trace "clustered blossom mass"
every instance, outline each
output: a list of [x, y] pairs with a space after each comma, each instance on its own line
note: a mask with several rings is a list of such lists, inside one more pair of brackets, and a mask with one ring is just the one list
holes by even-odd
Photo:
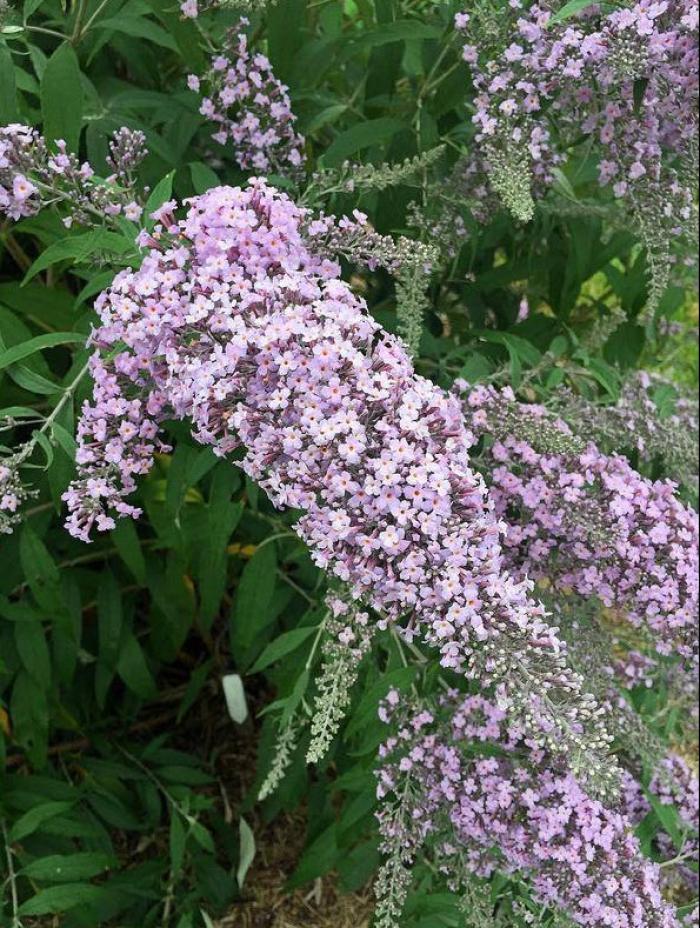
[[[189, 418], [196, 438], [222, 456], [242, 448], [241, 468], [265, 489], [275, 505], [303, 510], [296, 527], [316, 560], [383, 616], [383, 622], [401, 622], [440, 650], [443, 665], [458, 671], [490, 673], [499, 667], [499, 642], [515, 643], [518, 659], [508, 666], [533, 677], [533, 694], [517, 736], [532, 756], [526, 761], [514, 750], [515, 727], [500, 737], [513, 756], [475, 761], [472, 778], [459, 766], [457, 780], [438, 779], [456, 792], [449, 813], [460, 846], [470, 847], [469, 868], [486, 873], [494, 834], [510, 868], [530, 873], [538, 897], [566, 909], [578, 924], [600, 924], [601, 913], [620, 928], [675, 925], [674, 917], [659, 895], [657, 870], [641, 859], [625, 819], [600, 804], [577, 774], [573, 753], [566, 769], [556, 747], [587, 744], [582, 724], [598, 712], [583, 696], [584, 716], [568, 715], [559, 729], [550, 717], [552, 694], [581, 684], [558, 663], [565, 649], [539, 603], [529, 598], [530, 581], [512, 579], [508, 572], [510, 532], [497, 488], [494, 507], [481, 477], [470, 467], [469, 452], [488, 419], [472, 394], [473, 431], [466, 426], [462, 402], [417, 375], [400, 341], [384, 332], [368, 317], [364, 304], [339, 277], [339, 265], [308, 246], [309, 213], [255, 178], [247, 189], [219, 187], [191, 201], [185, 218], [176, 221], [173, 202], [159, 209], [155, 231], [141, 234], [140, 244], [148, 249], [140, 269], [123, 271], [95, 303], [101, 324], [93, 334], [94, 401], [84, 407], [78, 431], [79, 477], [66, 493], [71, 533], [88, 541], [91, 529], [110, 530], [115, 518], [139, 514], [127, 498], [161, 446], [159, 432], [164, 419]], [[645, 621], [663, 636], [685, 626], [681, 608], [645, 614]], [[445, 800], [426, 780], [417, 795], [433, 797], [436, 815]], [[453, 721], [455, 739], [473, 735], [466, 722], [462, 733], [458, 713]], [[674, 535], [652, 542], [674, 552], [678, 542]], [[682, 506], [668, 532], [685, 530]], [[641, 518], [635, 507], [620, 512], [620, 518]], [[626, 495], [616, 483], [611, 489], [623, 501]], [[557, 520], [543, 527], [556, 534]], [[459, 759], [449, 746], [447, 762]], [[499, 696], [499, 714], [509, 704]], [[577, 480], [562, 483], [577, 490]]]
[[257, 181], [249, 189], [217, 188], [192, 202], [186, 219], [177, 222], [163, 210], [164, 228], [158, 232], [140, 270], [121, 272], [95, 305], [102, 321], [92, 340], [103, 352], [122, 342], [125, 347], [108, 360], [94, 356], [95, 403], [85, 408], [79, 429], [81, 481], [68, 492], [71, 532], [86, 540], [93, 525], [106, 530], [114, 524], [107, 507], [119, 515], [133, 514], [124, 498], [134, 490], [133, 477], [150, 468], [160, 422], [168, 416], [191, 417], [195, 436], [223, 455], [242, 445], [248, 450], [241, 466], [281, 505], [306, 510], [297, 526], [318, 562], [370, 598], [393, 621], [413, 611], [449, 667], [460, 668], [474, 643], [494, 633], [498, 622], [518, 622], [538, 639], [547, 628], [527, 597], [527, 584], [509, 581], [501, 566], [501, 525], [488, 507], [483, 481], [469, 467], [466, 452], [471, 440], [464, 427], [460, 404], [417, 375], [398, 340], [381, 332], [348, 286], [338, 279], [338, 266], [308, 250], [299, 231], [304, 214], [288, 199]]
[[[79, 479], [67, 490], [70, 532], [87, 540], [93, 527], [109, 531], [116, 517], [137, 514], [128, 499], [137, 478], [151, 467], [163, 419], [191, 418], [194, 436], [223, 456], [243, 445], [242, 469], [265, 489], [275, 504], [305, 511], [296, 526], [318, 565], [329, 570], [392, 623], [406, 618], [406, 635], [422, 631], [425, 640], [439, 649], [443, 666], [477, 675], [504, 675], [523, 701], [532, 696], [533, 724], [575, 758], [585, 753], [588, 722], [598, 725], [598, 713], [565, 663], [564, 649], [541, 604], [529, 598], [530, 581], [514, 581], [505, 570], [501, 540], [504, 529], [487, 498], [484, 482], [469, 466], [468, 450], [474, 438], [464, 425], [460, 402], [415, 373], [401, 342], [369, 319], [362, 301], [339, 278], [339, 266], [309, 250], [303, 235], [308, 214], [259, 180], [246, 189], [218, 188], [192, 201], [186, 219], [176, 222], [168, 203], [159, 212], [162, 225], [140, 242], [151, 247], [139, 271], [124, 270], [95, 304], [102, 322], [92, 338], [99, 352], [92, 361], [96, 401], [84, 408], [78, 431]], [[615, 766], [599, 765], [607, 777]], [[607, 737], [595, 736], [607, 752]]]
[[533, 199], [553, 183], [556, 168], [583, 136], [594, 140], [600, 148], [599, 179], [618, 199], [627, 201], [642, 227], [645, 243], [654, 251], [681, 234], [698, 232], [695, 204], [698, 119], [698, 9], [695, 0], [641, 0], [633, 6], [602, 13], [596, 4], [574, 19], [556, 23], [551, 9], [541, 4], [526, 5], [515, 0], [503, 12], [502, 45], [480, 52], [479, 24], [467, 13], [458, 14], [455, 25], [465, 35], [464, 58], [471, 67], [476, 88], [476, 149], [480, 152], [466, 167], [477, 200], [488, 201], [491, 186], [516, 216], [526, 221], [533, 216]]
[[487, 878], [497, 871], [528, 876], [539, 903], [564, 910], [576, 925], [627, 928], [674, 928], [678, 923], [673, 908], [662, 900], [659, 867], [643, 857], [628, 818], [594, 799], [558, 759], [537, 748], [517, 725], [509, 724], [501, 708], [482, 696], [447, 695], [436, 712], [425, 709], [411, 716], [399, 711], [399, 694], [390, 693], [383, 718], [394, 722], [397, 732], [380, 749], [379, 795], [385, 805], [379, 819], [388, 853], [398, 845], [416, 851], [428, 841], [446, 874], [454, 875], [465, 865], [468, 871]]
[[212, 137], [223, 146], [231, 143], [237, 162], [243, 170], [297, 176], [304, 168], [304, 139], [295, 128], [296, 118], [293, 113], [287, 87], [275, 77], [270, 61], [264, 54], [250, 50], [244, 27], [248, 22], [244, 18], [231, 35], [231, 46], [226, 55], [218, 55], [213, 59], [211, 69], [204, 79], [192, 74], [188, 81], [190, 89], [196, 92], [206, 91], [199, 111], [219, 127]]
[[[621, 610], [631, 623], [649, 628], [660, 653], [669, 654], [677, 650], [685, 657], [691, 657], [697, 645], [699, 525], [697, 513], [680, 502], [671, 481], [651, 481], [634, 470], [622, 455], [605, 455], [592, 442], [581, 450], [538, 451], [535, 440], [499, 431], [496, 440], [483, 452], [489, 476], [490, 491], [498, 515], [509, 524], [504, 544], [507, 563], [514, 574], [548, 579], [561, 589], [570, 589], [584, 597], [597, 597], [607, 606]], [[503, 409], [514, 403], [513, 391], [480, 386], [465, 392], [465, 417], [477, 439], [498, 429]], [[521, 415], [538, 418], [543, 428], [561, 430], [564, 447], [571, 434], [563, 422], [551, 421], [543, 407], [520, 405]]]

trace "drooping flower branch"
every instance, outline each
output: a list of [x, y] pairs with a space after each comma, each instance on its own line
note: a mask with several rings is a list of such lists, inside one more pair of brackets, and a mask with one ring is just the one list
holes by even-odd
[[159, 213], [161, 225], [140, 241], [150, 248], [139, 271], [122, 271], [95, 305], [102, 322], [93, 335], [95, 400], [84, 408], [78, 431], [79, 478], [67, 492], [70, 532], [87, 541], [93, 528], [109, 530], [117, 517], [138, 514], [128, 497], [153, 462], [161, 422], [167, 418], [191, 418], [194, 436], [223, 456], [243, 446], [242, 468], [265, 489], [276, 506], [302, 509], [296, 530], [309, 545], [314, 559], [385, 617], [380, 624], [401, 623], [406, 635], [419, 634], [439, 651], [445, 668], [504, 680], [504, 696], [550, 748], [568, 751], [576, 763], [592, 750], [586, 769], [608, 790], [615, 781], [615, 767], [601, 757], [609, 746], [594, 702], [584, 693], [581, 679], [566, 667], [565, 649], [539, 603], [529, 598], [530, 582], [512, 580], [505, 569], [501, 543], [504, 526], [495, 515], [482, 479], [469, 467], [468, 450], [473, 438], [464, 426], [460, 402], [417, 375], [400, 341], [381, 332], [362, 302], [338, 276], [339, 266], [309, 249], [303, 235], [308, 213], [259, 180], [246, 189], [218, 188], [190, 202], [187, 217], [177, 222], [168, 203]]
[[[692, 657], [697, 648], [698, 575], [698, 513], [680, 502], [670, 481], [651, 481], [638, 474], [623, 456], [603, 454], [593, 442], [585, 445], [565, 425], [540, 407], [517, 404], [509, 388], [501, 392], [486, 386], [465, 392], [465, 417], [476, 439], [491, 435], [490, 445], [484, 447], [483, 457], [497, 514], [509, 523], [504, 544], [507, 563], [515, 575], [549, 580], [558, 588], [571, 589], [583, 597], [596, 597], [606, 605], [622, 611], [631, 624], [649, 629], [659, 653]], [[518, 413], [523, 421], [520, 428], [513, 422]], [[542, 423], [537, 436], [532, 421]]]
[[[674, 911], [661, 897], [659, 867], [644, 858], [627, 817], [593, 798], [557, 757], [537, 748], [518, 725], [509, 723], [501, 709], [486, 697], [449, 694], [434, 707], [411, 712], [400, 709], [398, 694], [390, 694], [382, 716], [395, 730], [381, 750], [382, 764], [379, 772], [380, 824], [387, 854], [397, 851], [410, 859], [423, 847], [431, 848], [440, 867], [450, 876], [466, 871], [488, 878], [496, 871], [528, 876], [536, 899], [543, 905], [563, 909], [577, 926], [617, 925], [621, 928], [672, 928], [678, 924]], [[385, 908], [386, 881], [380, 881], [380, 911]], [[401, 923], [393, 916], [379, 924], [392, 927]], [[396, 898], [386, 904], [395, 911], [401, 907]]]

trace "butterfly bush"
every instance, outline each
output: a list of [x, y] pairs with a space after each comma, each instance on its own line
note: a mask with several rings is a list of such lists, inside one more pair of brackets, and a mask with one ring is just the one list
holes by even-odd
[[275, 77], [270, 61], [264, 54], [251, 51], [244, 29], [248, 20], [242, 19], [232, 32], [226, 52], [213, 58], [210, 71], [202, 78], [192, 74], [187, 81], [191, 90], [205, 93], [200, 108], [200, 113], [219, 126], [212, 138], [223, 146], [231, 144], [237, 162], [243, 170], [297, 176], [303, 172], [304, 160], [304, 139], [295, 128], [296, 118], [293, 113], [287, 87]]
[[698, 14], [695, 0], [643, 0], [633, 6], [602, 13], [596, 5], [574, 20], [557, 22], [547, 5], [527, 5], [514, 0], [502, 13], [509, 27], [502, 30], [503, 43], [496, 49], [481, 41], [479, 26], [467, 12], [457, 15], [456, 26], [468, 39], [462, 54], [470, 66], [477, 94], [475, 100], [476, 154], [465, 167], [474, 198], [485, 206], [476, 216], [488, 214], [493, 190], [516, 217], [527, 222], [534, 214], [535, 202], [552, 184], [570, 149], [586, 138], [597, 145], [599, 182], [634, 215], [655, 272], [653, 299], [657, 303], [668, 280], [670, 259], [668, 242], [688, 233], [697, 238], [696, 181], [698, 114]]
[[[455, 893], [465, 872], [490, 878], [496, 871], [528, 877], [539, 904], [564, 910], [576, 926], [613, 925], [619, 928], [677, 927], [675, 912], [661, 897], [659, 866], [644, 858], [628, 817], [591, 796], [560, 759], [541, 750], [518, 725], [510, 722], [494, 700], [451, 693], [441, 699], [437, 709], [423, 708], [414, 713], [400, 709], [400, 694], [391, 692], [381, 714], [396, 732], [381, 746], [378, 795], [381, 802], [379, 818], [385, 851], [391, 858], [379, 881], [380, 911], [400, 912], [402, 898], [390, 900], [387, 895], [397, 887], [391, 876], [392, 856], [398, 848], [404, 870], [424, 846], [430, 848], [439, 867], [452, 879]], [[383, 927], [400, 923], [394, 914], [379, 923]]]
[[[503, 549], [513, 573], [549, 580], [561, 589], [570, 589], [585, 597], [597, 597], [607, 606], [622, 610], [631, 624], [649, 629], [660, 653], [692, 656], [697, 646], [698, 579], [698, 513], [678, 501], [672, 481], [649, 480], [634, 470], [624, 456], [604, 454], [591, 442], [582, 451], [543, 451], [517, 433], [504, 434], [502, 430], [484, 453], [496, 513], [509, 522]], [[511, 408], [515, 398], [509, 388], [502, 392], [484, 386], [465, 392], [465, 413], [475, 436], [481, 437], [502, 426], [501, 409]], [[544, 423], [548, 419], [545, 409], [531, 405], [525, 412], [527, 422], [532, 416]], [[569, 442], [568, 426], [555, 420], [546, 426], [562, 432], [562, 444]]]
[[55, 141], [55, 151], [50, 150], [47, 140], [36, 130], [21, 124], [0, 127], [0, 214], [14, 221], [35, 215], [49, 205], [67, 206], [70, 212], [63, 221], [68, 227], [75, 221], [84, 224], [95, 224], [95, 220], [104, 221], [105, 217], [123, 216], [132, 221], [140, 220], [143, 210], [133, 189], [134, 173], [145, 156], [145, 138], [142, 133], [123, 128], [117, 131], [110, 142], [108, 162], [115, 172], [103, 182], [97, 181], [92, 167], [86, 162], [80, 163], [76, 155], [68, 151], [64, 140]]
[[[598, 710], [566, 663], [565, 648], [546, 620], [544, 606], [530, 598], [531, 581], [512, 579], [505, 568], [501, 543], [505, 526], [496, 515], [482, 478], [470, 468], [468, 450], [475, 440], [464, 424], [461, 403], [415, 373], [401, 341], [385, 332], [368, 316], [364, 302], [340, 279], [338, 265], [309, 248], [303, 235], [309, 213], [258, 179], [247, 189], [221, 187], [191, 201], [185, 219], [175, 220], [170, 202], [160, 209], [155, 233], [140, 236], [147, 251], [140, 269], [122, 271], [95, 303], [101, 323], [92, 335], [94, 399], [84, 407], [78, 428], [78, 478], [66, 493], [69, 532], [87, 542], [93, 529], [107, 532], [119, 517], [139, 514], [129, 498], [139, 477], [151, 468], [161, 425], [168, 418], [190, 418], [195, 438], [223, 456], [244, 448], [239, 466], [266, 491], [275, 505], [303, 510], [296, 527], [317, 564], [348, 585], [352, 595], [383, 614], [379, 626], [401, 622], [407, 637], [419, 634], [439, 650], [443, 666], [475, 676], [501, 676], [540, 735], [578, 760], [590, 746], [607, 754], [608, 737], [599, 727]], [[590, 765], [610, 787], [615, 765], [599, 760]]]

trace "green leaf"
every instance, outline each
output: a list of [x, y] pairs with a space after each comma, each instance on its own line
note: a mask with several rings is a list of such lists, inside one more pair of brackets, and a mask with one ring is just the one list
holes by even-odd
[[43, 626], [39, 620], [34, 622], [19, 622], [15, 624], [15, 643], [23, 665], [36, 684], [43, 689], [48, 689], [51, 684], [51, 663], [49, 651]]
[[671, 838], [677, 850], [680, 851], [683, 845], [683, 827], [679, 812], [675, 806], [662, 803], [655, 795], [646, 790], [648, 800], [653, 809], [656, 816], [664, 829]]
[[47, 248], [32, 265], [27, 272], [23, 280], [23, 285], [27, 283], [41, 271], [61, 261], [70, 260], [77, 264], [98, 253], [103, 252], [113, 256], [123, 256], [129, 254], [136, 254], [136, 247], [134, 241], [123, 235], [103, 229], [96, 229], [77, 235], [69, 236], [54, 243]]
[[99, 902], [105, 898], [105, 890], [99, 887], [81, 883], [73, 883], [41, 890], [20, 906], [18, 915], [25, 916], [52, 915], [69, 911], [81, 905], [90, 905]]
[[191, 162], [189, 166], [195, 193], [199, 195], [220, 184], [219, 178], [212, 168], [202, 162]]
[[333, 123], [348, 110], [347, 104], [333, 104], [326, 107], [318, 113], [305, 125], [304, 130], [307, 135], [312, 134], [325, 126]]
[[212, 666], [212, 662], [210, 659], [196, 669], [191, 675], [178, 710], [177, 723], [179, 724], [193, 705], [207, 682]]
[[379, 117], [353, 126], [339, 135], [330, 146], [321, 159], [325, 167], [332, 167], [339, 166], [351, 156], [364, 149], [387, 141], [400, 131], [405, 128], [404, 123], [396, 119], [388, 117]]
[[129, 632], [124, 636], [117, 666], [119, 675], [126, 685], [134, 694], [143, 699], [153, 698], [157, 691], [155, 682], [151, 674], [143, 651], [133, 633]]
[[191, 834], [200, 846], [209, 853], [212, 854], [216, 853], [216, 849], [210, 832], [199, 822], [193, 822], [191, 825]]
[[65, 453], [70, 459], [74, 459], [77, 447], [76, 439], [58, 422], [54, 422], [51, 428], [53, 438], [58, 445], [62, 448]]
[[38, 604], [49, 612], [58, 607], [62, 607], [62, 599], [60, 589], [60, 577], [58, 569], [46, 546], [34, 531], [29, 524], [25, 523], [20, 536], [20, 561], [25, 578]]
[[123, 519], [118, 522], [116, 527], [111, 533], [111, 538], [115, 545], [121, 558], [137, 581], [142, 586], [146, 584], [146, 564], [141, 545], [134, 523], [131, 519]]
[[97, 601], [99, 657], [101, 663], [111, 670], [114, 669], [119, 658], [123, 623], [121, 596], [121, 591], [111, 571], [107, 570], [101, 575]]
[[5, 125], [15, 122], [17, 118], [17, 91], [15, 77], [15, 68], [11, 52], [5, 43], [0, 41], [0, 125]]
[[412, 20], [400, 20], [379, 26], [369, 31], [358, 40], [358, 44], [364, 47], [376, 47], [401, 41], [410, 41], [442, 38], [444, 30], [440, 25], [434, 25], [411, 19]]
[[177, 43], [162, 27], [144, 17], [124, 15], [120, 15], [103, 20], [99, 22], [99, 28], [113, 32], [120, 32], [126, 35], [138, 38], [142, 38], [154, 44], [174, 51], [178, 50]]
[[595, 0], [570, 0], [550, 18], [547, 25], [550, 27], [575, 16], [594, 4]]
[[249, 714], [243, 681], [239, 675], [235, 674], [231, 674], [226, 676], [222, 679], [222, 683], [228, 712], [231, 719], [238, 724], [243, 724], [247, 719]]
[[61, 390], [60, 386], [56, 383], [31, 370], [27, 367], [22, 365], [17, 367], [11, 367], [8, 373], [9, 377], [19, 386], [23, 389], [36, 394], [44, 396], [50, 396], [55, 394]]
[[184, 860], [186, 848], [187, 837], [187, 833], [184, 827], [182, 819], [179, 813], [173, 810], [170, 823], [170, 837], [169, 844], [172, 873], [177, 874], [181, 870]]
[[192, 71], [199, 73], [205, 70], [206, 62], [202, 48], [201, 38], [193, 21], [182, 17], [177, 5], [173, 5], [169, 0], [148, 0], [149, 5], [175, 40], [182, 56], [183, 60]]
[[48, 748], [49, 712], [46, 690], [38, 685], [32, 676], [22, 668], [16, 675], [11, 697], [10, 714], [13, 721], [15, 741], [26, 751], [30, 763], [37, 768], [42, 768], [46, 764]]
[[82, 122], [83, 94], [81, 74], [78, 60], [72, 46], [67, 42], [58, 47], [48, 61], [42, 78], [40, 92], [44, 134], [49, 145], [60, 138], [66, 142], [69, 150], [77, 153]]
[[256, 852], [256, 845], [254, 833], [243, 817], [241, 818], [239, 831], [240, 833], [240, 844], [239, 863], [237, 871], [237, 880], [239, 888], [243, 888], [246, 877], [254, 860]]
[[173, 169], [161, 179], [156, 185], [149, 196], [144, 209], [144, 216], [147, 221], [151, 220], [152, 214], [172, 197], [173, 183], [175, 172]]
[[238, 657], [249, 650], [256, 637], [274, 620], [273, 603], [277, 569], [277, 556], [274, 544], [267, 544], [258, 549], [244, 569], [236, 595], [231, 620], [231, 632], [234, 654]]
[[[37, 336], [24, 343], [6, 349], [0, 352], [0, 371], [26, 358], [39, 351], [62, 345], [81, 343], [85, 342], [85, 336], [76, 333], [66, 332], [56, 332]], [[56, 384], [54, 392], [60, 389]]]
[[298, 678], [293, 689], [292, 693], [286, 701], [280, 720], [280, 729], [284, 729], [291, 720], [297, 708], [301, 703], [310, 682], [310, 672], [306, 669]]
[[317, 631], [316, 627], [310, 626], [293, 630], [280, 636], [267, 646], [254, 665], [248, 672], [252, 674], [258, 673], [295, 650]]
[[43, 824], [53, 818], [69, 811], [73, 808], [73, 803], [63, 801], [59, 802], [47, 802], [34, 807], [18, 819], [10, 830], [9, 837], [10, 843], [18, 843], [41, 828]]
[[212, 500], [207, 508], [208, 516], [208, 535], [203, 549], [198, 576], [201, 600], [200, 613], [202, 622], [206, 628], [210, 627], [213, 620], [220, 610], [227, 583], [227, 574], [228, 556], [227, 547], [229, 540], [239, 523], [244, 511], [244, 504]]
[[297, 869], [290, 880], [288, 888], [293, 889], [327, 873], [334, 868], [338, 856], [337, 827], [333, 822], [306, 850]]
[[303, 44], [303, 34], [302, 30], [306, 17], [306, 0], [278, 0], [276, 4], [271, 5], [267, 12], [267, 34], [270, 56], [277, 76], [283, 81], [289, 85], [294, 74], [294, 68], [295, 60]]
[[15, 419], [28, 418], [36, 418], [36, 410], [29, 407], [15, 406], [8, 407], [0, 408], [0, 418], [11, 418]]
[[104, 853], [94, 852], [86, 852], [69, 855], [51, 855], [34, 861], [22, 869], [18, 875], [24, 876], [28, 879], [58, 883], [87, 880], [107, 872], [113, 864], [113, 858]]

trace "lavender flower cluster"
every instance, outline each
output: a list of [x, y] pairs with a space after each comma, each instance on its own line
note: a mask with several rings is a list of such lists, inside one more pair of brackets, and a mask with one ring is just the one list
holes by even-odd
[[[191, 201], [187, 217], [177, 222], [168, 203], [159, 212], [157, 230], [139, 241], [150, 248], [139, 271], [124, 270], [95, 304], [102, 323], [93, 335], [94, 403], [85, 405], [78, 429], [78, 479], [64, 495], [71, 512], [67, 527], [77, 537], [88, 540], [92, 529], [109, 530], [117, 517], [139, 514], [127, 498], [152, 463], [163, 419], [190, 418], [194, 436], [221, 456], [245, 447], [240, 466], [265, 489], [276, 506], [304, 510], [296, 526], [317, 564], [350, 586], [351, 594], [382, 614], [381, 626], [400, 622], [407, 637], [418, 633], [439, 650], [443, 666], [474, 675], [507, 677], [512, 701], [546, 742], [581, 759], [591, 747], [607, 755], [608, 738], [600, 729], [599, 711], [566, 666], [565, 648], [546, 620], [544, 607], [529, 597], [530, 581], [513, 581], [505, 567], [501, 542], [505, 526], [495, 515], [482, 478], [470, 468], [468, 454], [474, 436], [465, 428], [460, 402], [417, 375], [399, 339], [381, 332], [358, 297], [339, 278], [339, 266], [309, 249], [304, 233], [309, 213], [258, 179], [247, 189], [219, 187]], [[600, 759], [589, 764], [611, 788], [615, 765]]]
[[[651, 481], [637, 473], [622, 455], [605, 455], [591, 442], [582, 452], [542, 452], [517, 434], [501, 435], [483, 452], [497, 514], [509, 522], [504, 546], [510, 568], [515, 574], [548, 579], [561, 589], [571, 589], [583, 597], [597, 597], [607, 606], [622, 610], [631, 623], [650, 629], [660, 653], [691, 657], [697, 646], [698, 576], [698, 513], [680, 502], [670, 481]], [[466, 394], [464, 409], [476, 439], [492, 432], [501, 418], [500, 410], [515, 400], [509, 388], [502, 393], [490, 387], [477, 387]], [[545, 409], [526, 406], [526, 415], [548, 420]], [[548, 425], [560, 429], [566, 442], [570, 430], [555, 420]]]
[[650, 261], [662, 268], [669, 256], [657, 253], [668, 247], [668, 240], [686, 233], [697, 234], [696, 181], [691, 178], [698, 127], [698, 12], [695, 0], [641, 0], [633, 6], [602, 13], [596, 5], [573, 22], [557, 22], [547, 5], [510, 0], [511, 25], [506, 42], [497, 55], [488, 45], [481, 55], [478, 29], [473, 30], [468, 12], [456, 16], [456, 27], [468, 37], [463, 56], [471, 68], [477, 93], [475, 115], [477, 154], [467, 165], [475, 197], [488, 201], [492, 188], [519, 220], [532, 219], [535, 197], [542, 195], [555, 179], [555, 170], [584, 136], [600, 147], [599, 180], [633, 211], [650, 252]]
[[169, 415], [192, 417], [195, 436], [224, 455], [243, 445], [248, 451], [241, 465], [279, 504], [306, 510], [298, 525], [319, 566], [329, 569], [397, 621], [411, 611], [441, 651], [445, 665], [460, 668], [476, 642], [493, 634], [498, 621], [519, 621], [538, 638], [542, 621], [527, 599], [527, 585], [510, 582], [501, 568], [501, 526], [487, 505], [484, 481], [469, 468], [465, 452], [471, 440], [463, 425], [459, 403], [416, 374], [399, 341], [381, 333], [353, 292], [338, 277], [338, 266], [310, 252], [301, 235], [305, 212], [259, 180], [247, 189], [217, 188], [191, 202], [187, 218], [177, 223], [166, 206], [160, 213], [164, 228], [142, 242], [152, 245], [139, 271], [123, 271], [95, 304], [102, 322], [92, 341], [103, 352], [125, 344], [109, 361], [95, 354], [96, 404], [85, 408], [79, 431], [81, 486], [68, 492], [71, 532], [87, 540], [91, 527], [111, 528], [105, 504], [119, 515], [132, 514], [122, 500], [133, 491], [133, 475], [143, 472], [152, 459], [159, 422]]
[[187, 83], [194, 92], [205, 91], [199, 112], [218, 126], [212, 138], [222, 145], [231, 144], [237, 161], [243, 170], [265, 174], [274, 173], [295, 177], [304, 172], [304, 139], [295, 128], [296, 118], [293, 113], [287, 87], [275, 77], [270, 61], [264, 54], [251, 52], [244, 29], [249, 22], [243, 18], [231, 33], [226, 53], [213, 58], [211, 70], [202, 79], [191, 74]]
[[[382, 714], [396, 731], [381, 748], [382, 765], [379, 771], [380, 825], [388, 854], [396, 847], [408, 848], [411, 855], [428, 844], [448, 876], [465, 870], [487, 878], [497, 871], [528, 876], [539, 904], [564, 910], [576, 926], [611, 925], [621, 928], [675, 928], [678, 924], [673, 908], [662, 899], [659, 867], [644, 857], [627, 816], [593, 798], [560, 760], [542, 751], [518, 726], [508, 722], [498, 705], [485, 697], [449, 693], [434, 711], [425, 708], [413, 715], [399, 709], [400, 694], [391, 692]], [[388, 884], [380, 882], [380, 911]], [[389, 904], [397, 910], [396, 899]]]
[[76, 155], [67, 151], [66, 143], [60, 139], [55, 142], [56, 151], [51, 151], [47, 142], [35, 129], [18, 124], [0, 127], [0, 214], [14, 220], [36, 215], [41, 209], [54, 204], [69, 208], [64, 223], [69, 227], [75, 220], [81, 224], [103, 222], [106, 217], [122, 216], [133, 221], [140, 220], [143, 210], [133, 189], [134, 172], [145, 155], [145, 138], [142, 133], [123, 128], [118, 130], [110, 144], [110, 163], [115, 173], [103, 182], [98, 181], [89, 162], [80, 163]]

